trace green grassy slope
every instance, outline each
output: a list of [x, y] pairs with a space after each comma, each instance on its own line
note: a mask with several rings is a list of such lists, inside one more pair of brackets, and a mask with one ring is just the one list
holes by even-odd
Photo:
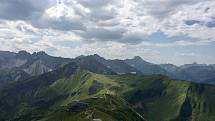
[[169, 121], [173, 119], [179, 115], [181, 106], [186, 98], [186, 93], [190, 84], [187, 82], [172, 81], [166, 77], [160, 76], [147, 76], [143, 77], [127, 76], [122, 76], [120, 77], [113, 77], [122, 82], [124, 81], [126, 83], [130, 85], [130, 90], [128, 90], [123, 94], [126, 99], [132, 104], [134, 108], [142, 114], [148, 119], [151, 121], [159, 121], [157, 120], [165, 121]]
[[143, 121], [146, 119], [149, 121], [214, 121], [215, 109], [215, 86], [196, 84], [189, 82], [172, 80], [165, 76], [157, 75], [148, 76], [126, 75], [105, 75], [97, 74], [82, 70], [71, 64], [70, 67], [55, 71], [26, 81], [15, 83], [6, 89], [0, 92], [0, 120], [9, 120], [24, 121], [29, 120], [52, 121], [89, 121], [93, 119], [100, 119], [103, 121]]
[[98, 96], [100, 97], [92, 97], [84, 100], [80, 100], [77, 104], [77, 102], [73, 102], [67, 106], [54, 112], [49, 114], [40, 120], [41, 121], [91, 121], [94, 119], [100, 119], [103, 121], [144, 121], [145, 119], [137, 113], [122, 99], [118, 97], [114, 97], [110, 95], [106, 94], [102, 95]]
[[[183, 114], [188, 117], [187, 119], [195, 121], [214, 121], [215, 119], [215, 91], [214, 86], [208, 85], [192, 84], [189, 89], [187, 96], [187, 100], [188, 100], [185, 104], [184, 109], [185, 107], [185, 111], [182, 111], [181, 114]], [[185, 113], [185, 115], [184, 112], [190, 112], [190, 115]]]
[[121, 85], [127, 84], [131, 88], [126, 88], [126, 92], [120, 91], [118, 92], [123, 92], [123, 96], [129, 103], [133, 105], [133, 108], [143, 115], [144, 117], [150, 121], [215, 121], [215, 87], [211, 85], [194, 84], [194, 83], [183, 81], [175, 81], [163, 76], [142, 76], [126, 75], [128, 76], [122, 75], [124, 76], [112, 76], [111, 78], [120, 82], [121, 82]]
[[[53, 121], [53, 118], [57, 120], [62, 117], [66, 118], [61, 120], [76, 120], [77, 117], [81, 120], [85, 118], [83, 113], [87, 111], [89, 112], [93, 110], [94, 115], [93, 115], [103, 120], [112, 121], [124, 120], [122, 121], [130, 120], [143, 121], [144, 119], [136, 112], [130, 107], [128, 103], [122, 99], [114, 95], [114, 92], [108, 91], [108, 88], [118, 84], [116, 82], [108, 81], [111, 80], [102, 75], [95, 74], [76, 68], [76, 66], [71, 66], [68, 68], [64, 68], [63, 70], [45, 74], [39, 77], [35, 77], [29, 80], [17, 83], [15, 83], [1, 92], [0, 93], [1, 100], [0, 101], [0, 120], [13, 120], [17, 121], [36, 120], [48, 120]], [[74, 113], [72, 112], [68, 112], [69, 107], [72, 103], [77, 102], [79, 103], [83, 101], [88, 104], [87, 108]], [[75, 108], [79, 109], [79, 106]]]

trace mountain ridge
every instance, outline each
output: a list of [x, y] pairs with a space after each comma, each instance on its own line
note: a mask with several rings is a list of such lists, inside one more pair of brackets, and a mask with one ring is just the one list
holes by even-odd
[[[75, 58], [71, 58], [53, 57], [42, 51], [40, 52], [35, 52], [31, 54], [25, 51], [20, 51], [17, 53], [6, 51], [0, 51], [0, 71], [6, 71], [0, 74], [0, 82], [3, 81], [1, 85], [11, 81], [11, 80], [15, 81], [22, 80], [26, 79], [32, 76], [35, 76], [52, 71], [70, 62], [74, 62], [79, 63], [79, 66], [87, 67], [90, 71], [97, 73], [106, 74], [125, 74], [129, 73], [136, 74], [145, 74], [143, 75], [160, 74], [169, 76], [175, 79], [187, 80], [200, 83], [204, 83], [215, 84], [215, 80], [213, 81], [215, 73], [215, 69], [213, 65], [198, 64], [196, 63], [190, 64], [186, 64], [182, 66], [176, 66], [172, 64], [155, 64], [148, 62], [144, 60], [139, 56], [135, 56], [134, 58], [130, 59], [121, 60], [117, 59], [112, 60], [110, 59], [106, 59], [102, 57], [97, 54], [86, 56], [83, 55]], [[5, 72], [9, 72], [13, 69], [13, 73], [17, 76], [11, 76], [11, 74]]]

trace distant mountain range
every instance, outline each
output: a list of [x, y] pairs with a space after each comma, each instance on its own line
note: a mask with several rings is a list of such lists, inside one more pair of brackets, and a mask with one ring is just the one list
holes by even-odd
[[[98, 55], [80, 56], [73, 59], [50, 56], [44, 52], [39, 52], [31, 54], [25, 51], [21, 51], [17, 53], [1, 51], [0, 56], [0, 121], [89, 121], [214, 121], [215, 117], [215, 94], [215, 85], [197, 84], [202, 83], [215, 84], [214, 77], [215, 70], [214, 65], [188, 64], [179, 67], [171, 64], [164, 64], [158, 65], [147, 62], [137, 56], [132, 59], [120, 60], [108, 60]], [[179, 81], [182, 79], [188, 81]], [[190, 81], [197, 82], [193, 83]]]
[[52, 71], [69, 62], [71, 60], [70, 59], [55, 57], [53, 57], [48, 55], [44, 52], [40, 52], [31, 54], [25, 51], [21, 51], [17, 53], [4, 51], [0, 51], [0, 87], [4, 82], [4, 84], [10, 82], [8, 81], [13, 81], [24, 80], [32, 76], [36, 76], [47, 72]]
[[157, 74], [166, 75], [174, 79], [187, 80], [194, 82], [202, 83], [215, 84], [215, 65], [195, 64], [197, 63], [191, 64], [186, 64], [182, 66], [176, 66], [172, 64], [159, 64], [161, 65], [151, 63], [144, 60], [141, 57], [137, 56], [131, 59], [121, 60], [108, 60], [96, 54], [88, 56], [80, 56], [74, 59], [58, 57], [54, 57], [49, 55], [44, 52], [39, 52], [31, 54], [25, 51], [21, 51], [17, 53], [5, 51], [0, 51], [0, 86], [6, 84], [11, 81], [24, 80], [32, 76], [36, 76], [47, 72], [52, 71], [70, 62], [75, 62], [81, 67], [95, 73], [104, 74], [130, 74], [128, 73], [137, 74], [141, 74], [148, 75]]
[[[215, 84], [215, 82], [214, 77], [215, 79], [215, 69], [213, 65], [199, 64], [193, 63], [195, 64], [186, 64], [182, 66], [178, 67], [170, 64], [164, 64], [160, 66], [162, 67], [174, 76], [171, 77], [178, 79], [188, 80], [191, 81], [201, 83]], [[210, 81], [208, 81], [209, 79]]]

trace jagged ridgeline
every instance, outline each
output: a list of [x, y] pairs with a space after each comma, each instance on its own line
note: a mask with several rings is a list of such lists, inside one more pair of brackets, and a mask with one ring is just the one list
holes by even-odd
[[103, 74], [126, 74], [131, 73], [140, 75], [142, 74], [146, 75], [159, 74], [165, 75], [175, 79], [184, 80], [188, 80], [194, 82], [211, 84], [215, 84], [215, 65], [196, 64], [198, 63], [190, 64], [186, 64], [182, 66], [177, 66], [170, 64], [162, 64], [160, 65], [151, 63], [144, 60], [141, 57], [137, 56], [131, 59], [119, 60], [116, 59], [112, 60], [103, 58], [96, 54], [87, 56], [80, 56], [74, 59], [68, 58], [54, 57], [49, 55], [44, 52], [36, 52], [31, 54], [25, 51], [21, 51], [17, 53], [5, 51], [0, 51], [0, 89], [9, 83], [16, 81], [25, 80], [33, 76], [37, 76], [57, 69], [70, 62], [76, 62], [79, 66], [84, 68], [89, 71], [96, 73]]
[[107, 74], [98, 74], [89, 71], [89, 65], [83, 66], [87, 64], [72, 62], [53, 71], [21, 81], [15, 82], [4, 88], [0, 91], [0, 121], [82, 121], [215, 121], [215, 87], [210, 85], [196, 84], [190, 82], [173, 80], [165, 76], [159, 75], [144, 76], [135, 74], [112, 75], [112, 71], [107, 70], [103, 72]]

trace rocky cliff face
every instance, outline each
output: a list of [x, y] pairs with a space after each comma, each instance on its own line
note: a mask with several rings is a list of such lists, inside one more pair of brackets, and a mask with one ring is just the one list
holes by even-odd
[[67, 63], [71, 60], [69, 59], [68, 59], [57, 57], [53, 57], [49, 55], [44, 52], [40, 52], [31, 54], [25, 51], [21, 51], [17, 53], [4, 51], [0, 51], [0, 85], [7, 83], [7, 81], [13, 81], [24, 80], [31, 76], [36, 76], [54, 70]]

